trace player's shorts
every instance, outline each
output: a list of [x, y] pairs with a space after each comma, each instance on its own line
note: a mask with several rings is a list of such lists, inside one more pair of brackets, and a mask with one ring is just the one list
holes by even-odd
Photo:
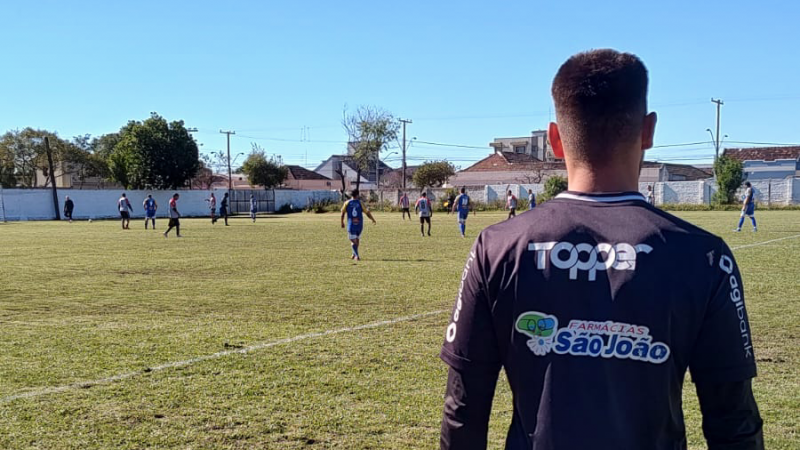
[[410, 216], [410, 210], [407, 206], [406, 208], [402, 208], [402, 212], [404, 213], [408, 213]]
[[170, 218], [169, 221], [168, 226], [171, 227], [176, 227], [180, 225], [179, 219], [177, 218]]
[[458, 211], [457, 215], [458, 217], [457, 219], [458, 223], [465, 223], [467, 219], [468, 215], [468, 211]]
[[509, 214], [514, 215], [516, 215], [516, 207], [512, 207], [514, 208], [510, 208]]
[[227, 216], [227, 208], [221, 207], [220, 210], [220, 215], [223, 216]]
[[122, 219], [130, 219], [130, 215], [128, 211], [120, 211], [120, 215]]
[[212, 216], [215, 215], [216, 211], [216, 208], [210, 208], [210, 213]]
[[364, 228], [360, 226], [354, 227], [356, 226], [349, 226], [347, 230], [348, 234], [348, 238], [352, 240], [357, 239], [359, 239], [361, 234], [362, 234], [363, 229]]
[[72, 212], [70, 211], [65, 211], [64, 214], [65, 218], [70, 219], [72, 219]]
[[750, 203], [745, 209], [744, 214], [745, 215], [751, 216], [754, 215], [755, 208], [755, 204], [754, 203]]
[[426, 223], [430, 224], [431, 222], [431, 217], [429, 216], [420, 216], [420, 223], [422, 224]]
[[146, 210], [146, 219], [154, 219], [156, 216], [156, 211], [154, 210], [150, 211], [149, 209], [147, 212]]

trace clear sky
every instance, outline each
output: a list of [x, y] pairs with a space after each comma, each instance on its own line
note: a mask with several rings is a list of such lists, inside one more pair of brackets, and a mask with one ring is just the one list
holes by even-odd
[[[491, 152], [488, 144], [495, 137], [525, 136], [546, 126], [551, 114], [550, 82], [562, 61], [580, 50], [610, 47], [639, 54], [650, 71], [650, 107], [659, 113], [656, 145], [703, 143], [652, 150], [649, 159], [703, 163], [714, 155], [707, 128], [715, 127], [715, 108], [710, 97], [723, 98], [722, 128], [730, 147], [747, 146], [736, 142], [800, 143], [800, 123], [796, 111], [800, 105], [800, 38], [797, 33], [800, 3], [787, 0], [561, 1], [518, 0], [496, 1], [407, 0], [402, 2], [347, 0], [193, 1], [3, 0], [0, 33], [3, 63], [0, 72], [0, 131], [30, 126], [56, 131], [63, 137], [114, 132], [131, 119], [144, 120], [152, 111], [200, 130], [196, 135], [204, 153], [225, 148], [225, 138], [218, 130], [233, 129], [232, 154], [249, 151], [252, 141], [283, 157], [286, 163], [314, 166], [332, 153], [344, 153], [346, 136], [340, 124], [343, 106], [376, 105], [411, 121], [407, 135], [418, 139], [408, 150], [412, 165], [422, 159], [449, 158], [462, 168]], [[479, 148], [436, 147], [419, 141], [474, 146]], [[400, 164], [392, 154], [390, 165]]]

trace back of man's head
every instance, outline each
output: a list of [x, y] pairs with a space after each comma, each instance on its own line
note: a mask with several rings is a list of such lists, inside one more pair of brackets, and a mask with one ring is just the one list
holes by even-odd
[[460, 190], [460, 193], [464, 194], [465, 193], [465, 189], [463, 186]]
[[560, 68], [553, 82], [552, 91], [558, 123], [559, 134], [569, 157], [575, 162], [593, 165], [603, 165], [612, 161], [618, 156], [613, 152], [621, 147], [635, 143], [641, 136], [644, 119], [647, 113], [647, 101], [648, 77], [647, 70], [641, 60], [634, 55], [609, 49], [600, 49], [577, 54], [568, 59]]

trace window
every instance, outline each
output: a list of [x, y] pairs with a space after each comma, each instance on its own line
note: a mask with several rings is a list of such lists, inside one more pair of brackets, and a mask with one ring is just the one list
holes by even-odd
[[518, 154], [522, 154], [526, 153], [526, 146], [515, 146], [514, 148], [514, 152]]

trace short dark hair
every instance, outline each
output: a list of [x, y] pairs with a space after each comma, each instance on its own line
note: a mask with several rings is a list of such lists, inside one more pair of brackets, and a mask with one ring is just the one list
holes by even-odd
[[460, 190], [460, 191], [462, 194], [465, 193], [465, 189], [463, 186]]
[[751, 184], [748, 180], [746, 183], [745, 181], [745, 186], [750, 187], [751, 187]]
[[358, 196], [359, 194], [359, 193], [358, 189], [353, 189], [350, 194], [351, 198], [354, 198]]
[[421, 196], [423, 197], [427, 197], [427, 193], [426, 192], [422, 192]]
[[552, 91], [559, 128], [563, 140], [569, 144], [571, 155], [576, 160], [595, 164], [607, 161], [616, 144], [633, 142], [641, 134], [643, 118], [647, 113], [648, 72], [645, 66], [637, 56], [610, 49], [600, 49], [577, 54], [568, 59], [560, 68], [553, 81]]

